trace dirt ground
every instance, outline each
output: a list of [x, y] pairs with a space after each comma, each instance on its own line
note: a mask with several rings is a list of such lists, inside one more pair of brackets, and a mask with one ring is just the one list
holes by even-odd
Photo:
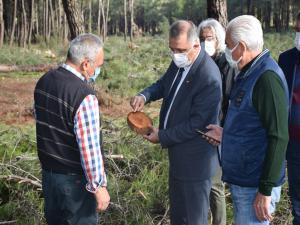
[[[0, 122], [7, 124], [13, 124], [17, 125], [28, 124], [35, 122], [32, 115], [33, 97], [33, 91], [38, 78], [28, 78], [24, 77], [18, 78], [14, 77], [2, 76], [0, 74]], [[123, 117], [126, 118], [126, 116], [131, 110], [127, 99], [119, 99], [115, 97], [112, 97], [105, 93], [100, 94], [100, 111], [105, 115], [114, 118], [119, 118]]]

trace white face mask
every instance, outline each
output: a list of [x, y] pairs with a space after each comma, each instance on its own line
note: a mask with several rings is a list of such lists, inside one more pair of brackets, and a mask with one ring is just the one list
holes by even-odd
[[192, 47], [191, 49], [186, 52], [182, 53], [175, 53], [171, 52], [171, 56], [174, 62], [178, 68], [182, 68], [187, 67], [191, 64], [191, 62], [188, 58], [188, 56], [187, 56], [189, 52], [194, 48]]
[[212, 56], [215, 55], [216, 51], [215, 45], [215, 41], [205, 41], [205, 50], [208, 54], [208, 55]]
[[225, 51], [225, 55], [226, 59], [231, 67], [237, 69], [238, 67], [238, 65], [242, 58], [242, 55], [237, 61], [233, 59], [232, 54], [233, 51], [238, 47], [239, 43], [234, 47], [234, 48], [230, 50], [226, 45]]
[[300, 32], [296, 32], [295, 42], [295, 46], [299, 52], [300, 50]]

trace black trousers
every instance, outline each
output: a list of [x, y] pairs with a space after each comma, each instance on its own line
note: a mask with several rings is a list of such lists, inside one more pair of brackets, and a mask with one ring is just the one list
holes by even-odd
[[82, 175], [67, 175], [50, 172], [44, 170], [42, 171], [43, 177], [42, 183], [43, 187], [43, 193], [45, 201], [44, 212], [45, 210], [45, 217], [48, 225], [96, 225], [98, 222], [98, 214], [96, 211], [96, 202], [95, 198], [93, 194], [88, 192], [85, 188], [86, 180]]
[[211, 179], [200, 181], [183, 181], [177, 180], [173, 178], [169, 178], [170, 211], [171, 217], [171, 225], [208, 225], [209, 194], [211, 189]]

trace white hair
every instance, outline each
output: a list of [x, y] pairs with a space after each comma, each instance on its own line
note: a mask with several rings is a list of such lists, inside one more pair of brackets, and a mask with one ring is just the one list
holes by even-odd
[[237, 17], [230, 21], [227, 27], [227, 34], [230, 35], [231, 40], [236, 44], [239, 42], [244, 42], [249, 50], [252, 51], [262, 51], [264, 43], [263, 38], [263, 32], [262, 27], [260, 22], [256, 17], [249, 15], [243, 15]]
[[78, 65], [82, 63], [82, 61], [86, 59], [94, 63], [97, 55], [103, 46], [101, 39], [97, 36], [93, 34], [87, 33], [89, 34], [81, 34], [71, 41], [68, 52], [67, 59], [69, 60], [76, 65]]
[[217, 44], [216, 50], [217, 54], [221, 52], [224, 52], [225, 48], [225, 30], [221, 24], [216, 20], [211, 18], [208, 18], [200, 23], [198, 27], [198, 34], [200, 38], [200, 36], [202, 31], [207, 28], [211, 30], [215, 35], [216, 36]]

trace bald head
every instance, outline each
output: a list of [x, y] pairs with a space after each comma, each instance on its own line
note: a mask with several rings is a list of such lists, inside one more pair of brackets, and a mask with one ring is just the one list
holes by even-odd
[[196, 42], [194, 41], [198, 40], [197, 29], [195, 25], [192, 22], [184, 20], [180, 20], [176, 21], [171, 25], [169, 33], [169, 38], [171, 39], [175, 39], [182, 35], [187, 35], [187, 40], [191, 43]]

